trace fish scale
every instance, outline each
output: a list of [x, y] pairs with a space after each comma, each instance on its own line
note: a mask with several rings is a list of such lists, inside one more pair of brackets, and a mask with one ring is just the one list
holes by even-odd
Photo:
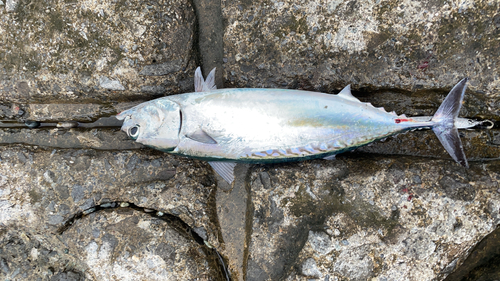
[[234, 180], [233, 170], [236, 162], [253, 163], [270, 163], [296, 161], [318, 158], [332, 159], [335, 155], [370, 143], [398, 133], [421, 128], [432, 128], [443, 145], [453, 159], [464, 166], [468, 166], [459, 136], [455, 125], [465, 91], [467, 79], [460, 81], [451, 91], [432, 118], [409, 118], [363, 102], [352, 96], [349, 85], [336, 95], [297, 90], [281, 89], [216, 89], [213, 84], [214, 68], [205, 81], [198, 67], [195, 73], [195, 86], [196, 92], [170, 96], [144, 103], [120, 113], [117, 118], [124, 121], [122, 130], [138, 142], [163, 151], [175, 154], [209, 161], [214, 170], [230, 183]]

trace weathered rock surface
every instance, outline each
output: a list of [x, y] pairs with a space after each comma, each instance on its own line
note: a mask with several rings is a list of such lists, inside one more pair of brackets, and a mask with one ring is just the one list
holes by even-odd
[[305, 277], [326, 280], [429, 280], [439, 280], [454, 270], [464, 259], [474, 245], [500, 224], [500, 191], [498, 185], [499, 170], [497, 162], [472, 164], [469, 171], [449, 161], [385, 157], [341, 158], [335, 161], [313, 161], [305, 163], [258, 167], [251, 173], [251, 194], [254, 207], [252, 232], [249, 242], [249, 256], [246, 280], [301, 280]]
[[79, 2], [55, 1], [16, 1], [15, 9], [0, 9], [0, 38], [3, 43], [0, 47], [1, 58], [0, 65], [0, 98], [4, 101], [30, 102], [41, 100], [53, 102], [62, 100], [83, 102], [91, 100], [100, 102], [140, 96], [150, 98], [159, 96], [167, 92], [176, 93], [192, 88], [192, 84], [181, 82], [185, 80], [192, 81], [195, 65], [191, 62], [195, 19], [193, 10], [189, 1], [175, 0], [142, 2], [133, 0], [102, 2], [89, 1]]
[[204, 251], [204, 248], [195, 242], [184, 237], [177, 231], [159, 219], [152, 219], [149, 215], [127, 208], [114, 212], [103, 212], [89, 215], [76, 225], [65, 232], [60, 239], [68, 244], [69, 253], [83, 258], [82, 262], [86, 267], [86, 274], [94, 280], [190, 280], [198, 278], [208, 280], [213, 276], [217, 276], [216, 269], [209, 264], [210, 259]]
[[500, 228], [497, 228], [496, 230], [484, 238], [481, 242], [476, 245], [471, 254], [458, 269], [448, 276], [445, 281], [463, 280], [464, 281], [477, 281], [496, 280], [500, 279]]
[[27, 231], [25, 226], [20, 226], [16, 231], [12, 230], [2, 234], [0, 254], [3, 280], [171, 280], [191, 280], [197, 278], [201, 280], [209, 280], [219, 274], [211, 264], [210, 250], [183, 236], [179, 232], [162, 221], [152, 218], [148, 215], [124, 207], [116, 212], [104, 212], [92, 214], [84, 218], [76, 225], [60, 235], [40, 230], [33, 232], [33, 226]]
[[[117, 213], [91, 213], [93, 207], [110, 202], [129, 202], [142, 207], [174, 215], [184, 221], [204, 240], [217, 247], [219, 243], [214, 217], [212, 196], [215, 188], [211, 174], [207, 174], [208, 169], [197, 169], [198, 162], [170, 157], [153, 151], [133, 152], [109, 152], [90, 150], [55, 150], [49, 151], [34, 148], [2, 147], [0, 151], [0, 205], [1, 211], [0, 222], [5, 249], [0, 255], [4, 262], [3, 277], [14, 278], [15, 273], [24, 267], [22, 260], [9, 259], [8, 245], [14, 243], [22, 254], [30, 253], [32, 240], [47, 241], [46, 251], [55, 251], [55, 262], [65, 258], [76, 264], [78, 274], [94, 280], [100, 280], [105, 276], [114, 280], [108, 272], [114, 272], [119, 280], [153, 279], [172, 278], [177, 275], [180, 280], [203, 276], [212, 276], [211, 271], [217, 268], [208, 264], [201, 248], [193, 246], [193, 241], [179, 238], [166, 224], [133, 212]], [[55, 267], [52, 262], [39, 273], [49, 277], [66, 271], [66, 267], [60, 266]], [[82, 212], [91, 214], [73, 222], [71, 227], [60, 236], [57, 232], [75, 215]], [[170, 250], [166, 261], [154, 252]], [[60, 257], [66, 247], [71, 251]], [[131, 274], [136, 273], [126, 278], [123, 274]], [[46, 270], [52, 265], [51, 273]], [[15, 232], [18, 228], [24, 231]]]

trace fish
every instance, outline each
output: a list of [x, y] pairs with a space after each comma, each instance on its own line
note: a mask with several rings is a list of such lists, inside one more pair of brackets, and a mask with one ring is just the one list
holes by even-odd
[[376, 107], [369, 103], [362, 102], [352, 95], [349, 84], [336, 95], [310, 91], [286, 89], [258, 88], [231, 88], [217, 89], [214, 82], [215, 68], [204, 80], [200, 68], [196, 69], [195, 76], [195, 92], [168, 96], [142, 103], [119, 114], [115, 117], [123, 122], [121, 129], [131, 138], [144, 145], [168, 153], [207, 161], [220, 176], [230, 184], [234, 181], [234, 168], [237, 163], [264, 164], [319, 159], [333, 160], [337, 154], [343, 153], [402, 132], [419, 129], [432, 129], [445, 149], [455, 161], [464, 167], [468, 167], [468, 163], [457, 129], [473, 125], [465, 119], [458, 118], [465, 92], [468, 78], [464, 78], [453, 87], [433, 116], [413, 118], [387, 111], [382, 107]]

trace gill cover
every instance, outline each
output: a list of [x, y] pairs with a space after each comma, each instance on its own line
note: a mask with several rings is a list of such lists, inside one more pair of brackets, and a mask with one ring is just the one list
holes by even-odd
[[117, 119], [124, 120], [123, 124], [121, 128], [128, 136], [140, 143], [160, 150], [169, 151], [174, 149], [179, 144], [179, 133], [181, 126], [181, 112], [178, 104], [165, 98], [163, 99], [155, 100], [141, 104], [125, 111], [116, 116]]

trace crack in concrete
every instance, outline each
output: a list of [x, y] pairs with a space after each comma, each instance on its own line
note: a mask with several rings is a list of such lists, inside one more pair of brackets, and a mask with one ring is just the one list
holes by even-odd
[[218, 88], [223, 88], [224, 84], [222, 67], [224, 51], [223, 42], [223, 37], [224, 31], [221, 2], [220, 0], [192, 0], [196, 15], [197, 21], [197, 38], [195, 38], [197, 47], [200, 57], [200, 62], [202, 71], [206, 76], [213, 68], [217, 68], [215, 76], [215, 83]]
[[185, 222], [180, 218], [174, 215], [157, 210], [139, 206], [131, 202], [119, 201], [112, 202], [107, 202], [76, 213], [69, 217], [57, 231], [57, 234], [61, 235], [62, 234], [78, 221], [84, 217], [97, 212], [108, 209], [130, 208], [131, 209], [142, 212], [165, 222], [183, 236], [188, 239], [193, 240], [200, 246], [207, 256], [210, 256], [212, 261], [214, 261], [223, 280], [230, 281], [231, 279], [226, 263], [223, 258], [217, 250], [205, 240]]

